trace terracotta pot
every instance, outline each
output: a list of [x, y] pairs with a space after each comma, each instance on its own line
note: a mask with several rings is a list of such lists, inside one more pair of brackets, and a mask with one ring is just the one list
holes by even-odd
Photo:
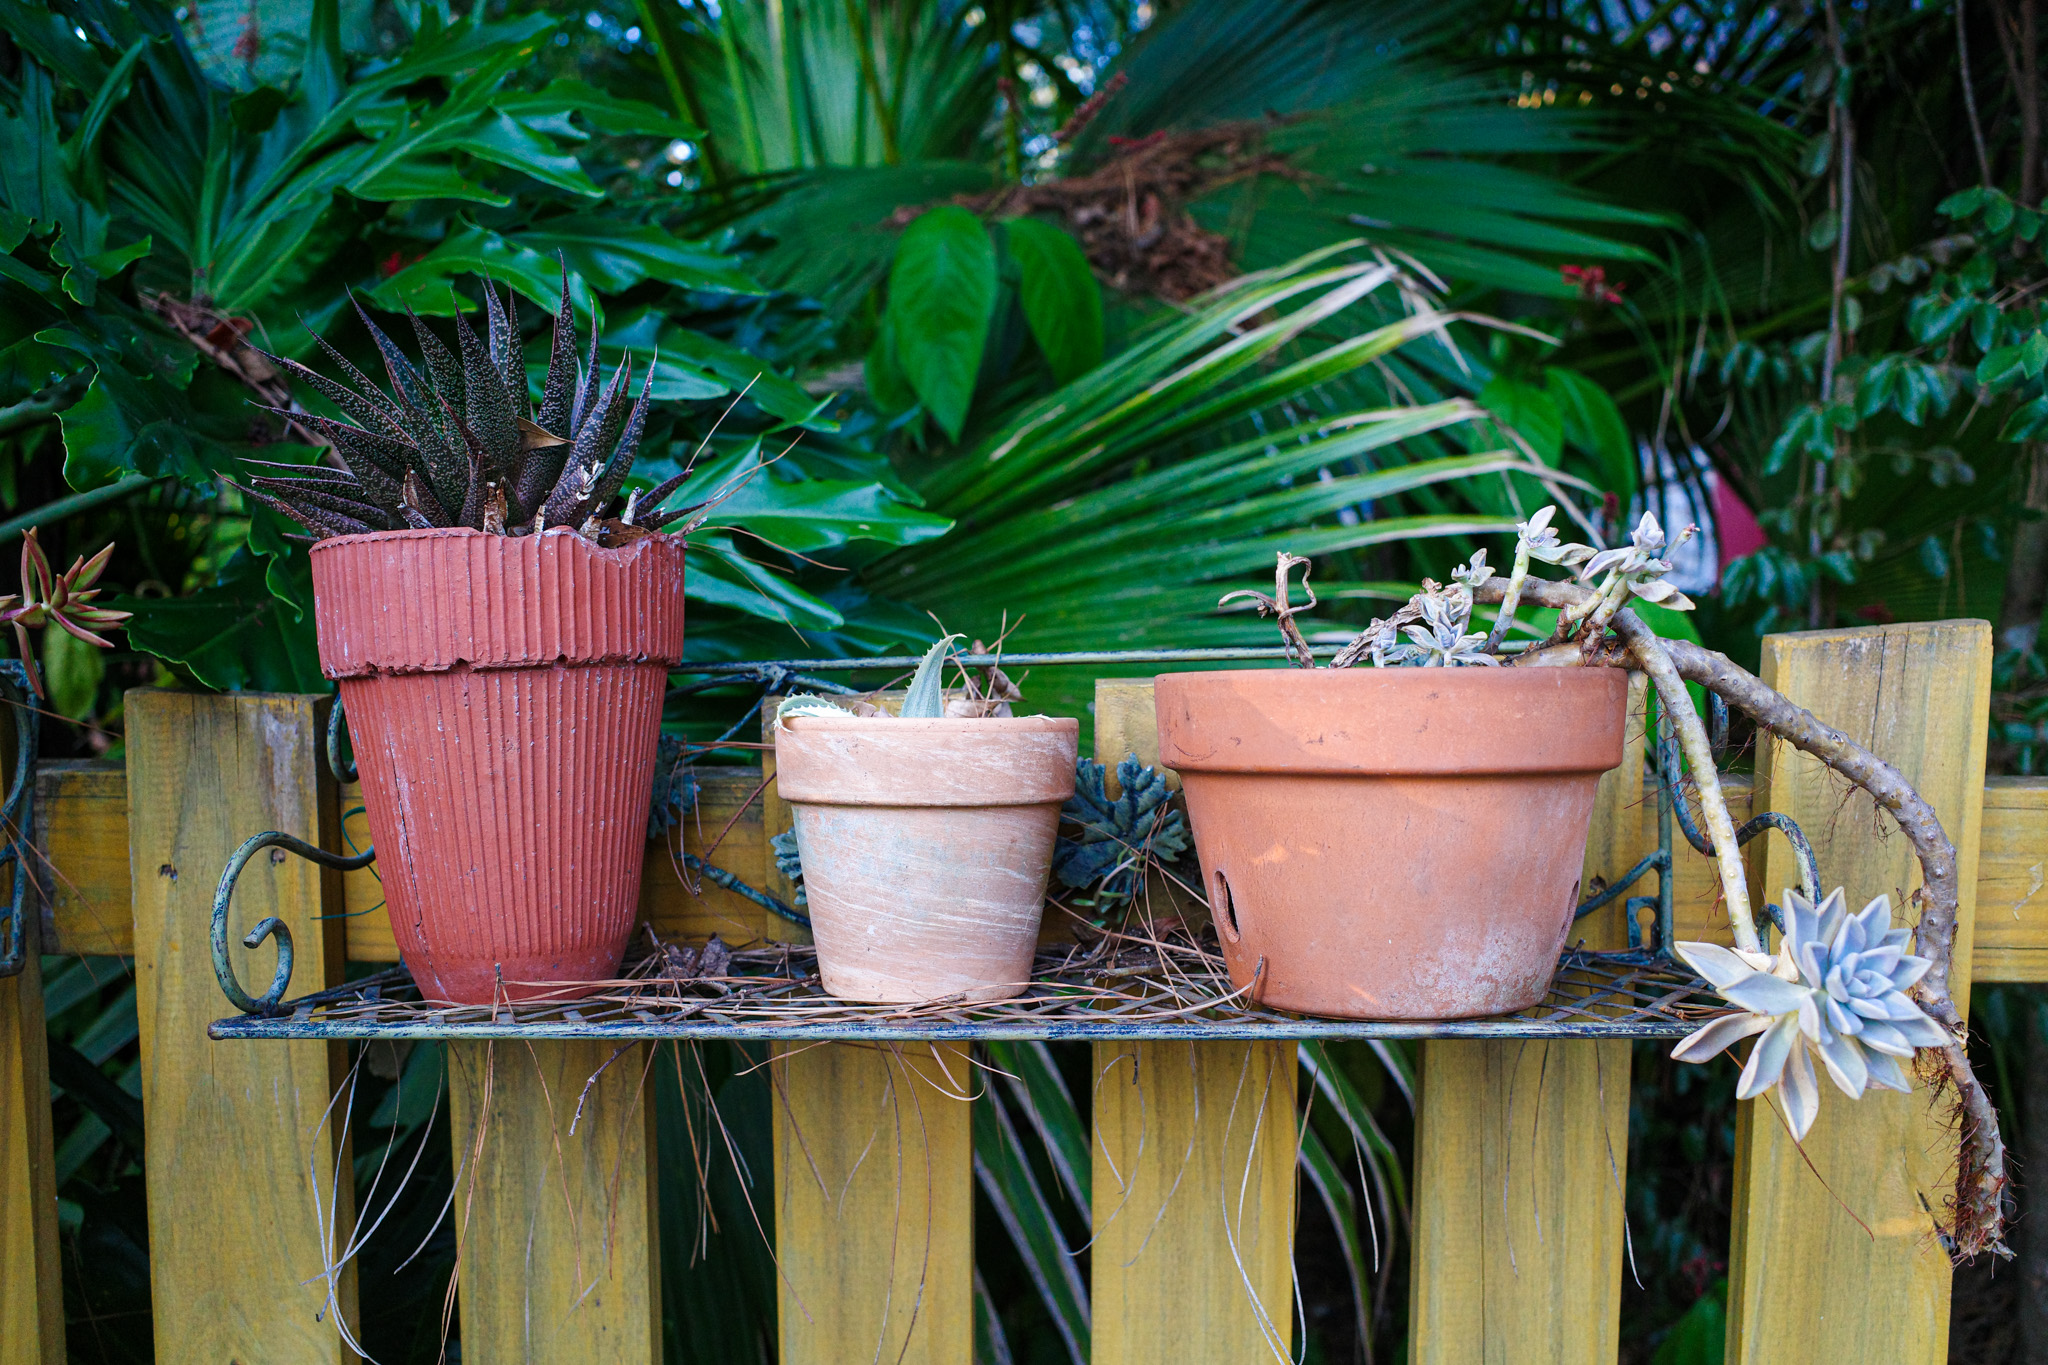
[[684, 541], [655, 535], [607, 550], [566, 529], [518, 538], [446, 529], [346, 536], [320, 541], [311, 551], [322, 671], [339, 682], [394, 936], [419, 988], [430, 999], [471, 1004], [560, 993], [543, 983], [589, 982], [616, 975], [635, 916], [666, 671], [682, 657]]
[[852, 1000], [908, 1003], [955, 995], [981, 1001], [1013, 997], [1028, 986], [1061, 804], [1073, 794], [1079, 722], [1066, 717], [914, 719], [805, 716], [777, 728], [777, 789], [791, 806], [824, 989]]
[[1233, 982], [1243, 988], [1259, 973], [1257, 998], [1270, 1007], [1338, 1018], [1439, 1019], [1505, 1014], [1542, 999], [1572, 921], [1598, 777], [1621, 761], [1626, 703], [1625, 673], [1611, 668], [1360, 668], [1343, 670], [1252, 670], [1162, 675], [1155, 686], [1161, 760], [1182, 776], [1203, 875]]

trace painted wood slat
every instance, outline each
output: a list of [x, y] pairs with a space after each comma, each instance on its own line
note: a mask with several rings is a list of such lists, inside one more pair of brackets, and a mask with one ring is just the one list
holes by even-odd
[[[1728, 1361], [1865, 1365], [1871, 1361], [1935, 1363], [1946, 1359], [1951, 1271], [1933, 1232], [1932, 1208], [1940, 1208], [1956, 1138], [1928, 1107], [1928, 1095], [1873, 1090], [1852, 1103], [1823, 1078], [1821, 1113], [1799, 1152], [1768, 1097], [1739, 1106]], [[1978, 868], [1992, 646], [1989, 626], [1982, 621], [1952, 621], [1769, 637], [1764, 641], [1762, 679], [1895, 765], [1933, 805], [1958, 851], [1962, 897], [1953, 990], [1966, 1011]], [[1823, 890], [1845, 884], [1853, 909], [1879, 893], [1891, 893], [1897, 920], [1915, 914], [1905, 901], [1920, 880], [1909, 842], [1868, 801], [1788, 745], [1767, 742], [1759, 752], [1758, 802], [1797, 818], [1816, 846]], [[1774, 839], [1764, 848], [1761, 881], [1767, 889], [1796, 884], [1790, 852]]]
[[774, 1090], [775, 1242], [780, 1271], [778, 1322], [782, 1365], [838, 1365], [875, 1360], [910, 1365], [968, 1365], [973, 1355], [973, 1217], [971, 1095], [976, 1085], [964, 1042], [889, 1046], [848, 1044], [776, 1045], [770, 1072]]
[[[209, 952], [209, 922], [214, 889], [230, 853], [251, 834], [273, 829], [332, 845], [337, 814], [332, 786], [320, 783], [314, 757], [324, 736], [325, 698], [289, 695], [204, 695], [141, 687], [126, 694], [130, 855], [146, 1137], [151, 1278], [157, 1360], [166, 1365], [244, 1360], [351, 1361], [335, 1319], [356, 1320], [353, 1267], [340, 1275], [331, 1296], [321, 1275], [352, 1228], [353, 1191], [338, 1123], [322, 1121], [342, 1076], [344, 1048], [318, 1042], [248, 1044], [207, 1040], [205, 1026], [225, 1010]], [[334, 875], [282, 855], [252, 861], [239, 883], [231, 920], [231, 954], [247, 985], [267, 986], [272, 952], [243, 950], [238, 941], [258, 920], [274, 914], [290, 927], [297, 950], [296, 988], [311, 991], [342, 980], [342, 921], [319, 918], [341, 899]]]
[[[117, 765], [49, 765], [39, 778], [38, 817], [41, 847], [62, 879], [43, 916], [46, 952], [129, 954], [133, 948], [127, 856], [126, 775]], [[2048, 877], [2048, 779], [1988, 778], [1977, 894], [1988, 912], [1973, 951], [1973, 979], [1986, 982], [2048, 980], [2048, 897], [2031, 884], [2036, 866]], [[700, 937], [715, 930], [731, 938], [745, 926], [798, 942], [804, 934], [715, 886], [704, 886], [701, 902], [676, 882], [662, 847], [650, 846], [642, 893], [642, 915], [667, 937]], [[1680, 938], [1728, 940], [1711, 862], [1687, 849], [1680, 835], [1675, 853], [1676, 917]], [[395, 962], [397, 954], [375, 877], [366, 871], [345, 875], [347, 952], [350, 961]], [[704, 832], [690, 828], [688, 851], [714, 837], [738, 800], [760, 780], [753, 769], [706, 769], [699, 774], [706, 786]], [[715, 860], [736, 870], [749, 866], [756, 850], [768, 860], [758, 805], [737, 820]], [[1724, 774], [1723, 791], [1738, 824], [1750, 814], [1751, 790], [1747, 773]], [[1657, 834], [1654, 801], [1640, 804], [1642, 849], [1653, 848]], [[362, 815], [346, 822], [359, 844], [368, 838]], [[343, 789], [343, 809], [352, 809], [353, 787]], [[1754, 843], [1745, 850], [1753, 869], [1759, 854]], [[763, 865], [763, 889], [775, 889]], [[1752, 893], [1762, 884], [1752, 875]]]
[[[40, 959], [37, 893], [42, 878], [33, 878], [26, 903], [25, 964], [21, 974], [0, 980], [0, 1339], [8, 1359], [27, 1365], [60, 1365], [66, 1359], [54, 1169], [51, 1109]], [[16, 759], [12, 724], [0, 738], [0, 792], [7, 790]], [[21, 869], [11, 866], [0, 878], [0, 904], [9, 904]]]
[[[1293, 1043], [1181, 1042], [1094, 1044], [1092, 1249], [1093, 1359], [1097, 1365], [1203, 1365], [1290, 1358], [1293, 1322], [1292, 1252], [1295, 1205], [1297, 1049]], [[1156, 717], [1150, 680], [1102, 679], [1096, 685], [1095, 759], [1111, 768], [1131, 752], [1148, 765], [1158, 763]]]
[[1295, 1213], [1297, 1050], [1293, 1043], [1159, 1041], [1094, 1044], [1091, 1287], [1093, 1365], [1227, 1365], [1291, 1359], [1294, 1310], [1292, 1253]]
[[463, 1358], [540, 1365], [658, 1365], [661, 1349], [652, 1077], [648, 1073], [649, 1046], [580, 1041], [449, 1044], [451, 1130], [458, 1175], [453, 1205], [457, 1228]]
[[2048, 982], [2048, 866], [2048, 777], [1993, 777], [1985, 784], [1983, 829], [1976, 887], [1975, 939], [1971, 958], [1972, 977], [1977, 981]]
[[[1625, 1040], [1505, 1041], [1430, 1040], [1424, 1044], [1419, 1088], [1410, 1320], [1414, 1365], [1531, 1360], [1611, 1362], [1618, 1352], [1631, 1047]], [[1638, 812], [1645, 804], [1643, 756], [1646, 690], [1640, 677], [1631, 680], [1624, 762], [1601, 779], [1590, 829], [1583, 884], [1619, 879], [1648, 850]], [[1580, 920], [1573, 938], [1597, 949], [1626, 946], [1626, 924], [1619, 904]]]

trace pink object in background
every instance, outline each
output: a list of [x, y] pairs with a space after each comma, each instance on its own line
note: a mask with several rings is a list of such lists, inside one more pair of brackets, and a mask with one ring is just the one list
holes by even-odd
[[1719, 551], [1719, 568], [1723, 573], [1731, 562], [1765, 547], [1767, 539], [1754, 513], [1717, 473], [1711, 476], [1712, 508]]
[[311, 550], [322, 672], [339, 681], [394, 936], [420, 990], [430, 1000], [473, 1004], [576, 992], [573, 984], [615, 976], [635, 918], [666, 673], [683, 650], [685, 541], [681, 536], [651, 535], [615, 549], [600, 548], [567, 528], [516, 539], [462, 528], [334, 537]]

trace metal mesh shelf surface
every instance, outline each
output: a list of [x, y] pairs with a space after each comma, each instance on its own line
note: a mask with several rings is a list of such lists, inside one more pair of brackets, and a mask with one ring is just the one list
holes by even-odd
[[1092, 942], [1041, 949], [1027, 992], [1008, 1000], [981, 1004], [942, 1000], [913, 1006], [851, 1003], [823, 993], [812, 948], [789, 946], [708, 952], [665, 944], [615, 981], [565, 990], [560, 998], [457, 1008], [426, 1003], [401, 966], [283, 1004], [270, 1013], [223, 1018], [208, 1029], [212, 1038], [437, 1039], [726, 1039], [876, 1041], [946, 1039], [1059, 1040], [1138, 1038], [1235, 1039], [1679, 1037], [1730, 1008], [1681, 963], [1647, 952], [1564, 952], [1546, 999], [1533, 1008], [1497, 1018], [1407, 1022], [1311, 1019], [1262, 1007], [1231, 984], [1215, 951], [1176, 933], [1163, 940], [1111, 933]]

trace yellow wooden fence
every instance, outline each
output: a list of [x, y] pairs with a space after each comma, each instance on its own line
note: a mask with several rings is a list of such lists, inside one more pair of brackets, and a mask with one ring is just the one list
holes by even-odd
[[[275, 828], [339, 849], [356, 792], [335, 789], [319, 760], [326, 702], [313, 696], [202, 696], [145, 688], [127, 697], [127, 765], [47, 764], [38, 783], [38, 835], [49, 886], [37, 927], [42, 953], [132, 954], [138, 979], [156, 1350], [164, 1365], [350, 1360], [317, 1272], [352, 1224], [346, 1155], [321, 1119], [346, 1065], [340, 1043], [208, 1041], [206, 1022], [225, 1013], [207, 950], [211, 895], [227, 855], [250, 833]], [[1423, 1048], [1414, 1180], [1411, 1333], [1415, 1362], [1612, 1362], [1618, 1353], [1630, 1050], [1624, 1041], [1430, 1041]], [[1165, 1041], [1095, 1043], [1093, 1357], [1099, 1365], [1204, 1365], [1273, 1359], [1292, 1345], [1296, 1069], [1293, 1044]], [[581, 1091], [616, 1049], [598, 1042], [464, 1043], [451, 1048], [464, 1358], [480, 1362], [654, 1362], [660, 1357], [657, 1181], [694, 1177], [657, 1165], [643, 1043]], [[782, 1360], [823, 1365], [880, 1360], [968, 1365], [972, 1354], [972, 1158], [964, 1045], [784, 1047], [772, 1066]], [[1931, 1226], [1953, 1142], [1918, 1095], [1872, 1094], [1853, 1106], [1830, 1090], [1805, 1151], [1834, 1193], [1812, 1176], [1769, 1109], [1741, 1105], [1732, 1231], [1730, 1361], [1931, 1362], [1945, 1358], [1950, 1273]], [[1933, 803], [1960, 851], [1964, 889], [1955, 983], [2048, 979], [2048, 781], [1983, 778], [1991, 644], [1984, 622], [1946, 622], [1772, 637], [1764, 647], [1764, 679], [1899, 767]], [[55, 1363], [65, 1358], [40, 984], [33, 940], [26, 973], [0, 983], [0, 1359]], [[275, 913], [301, 944], [294, 994], [340, 980], [347, 962], [397, 959], [386, 917], [374, 880], [290, 859], [252, 867], [238, 890], [236, 931]], [[1794, 814], [1817, 846], [1825, 885], [1904, 901], [1918, 879], [1908, 846], [1871, 807], [1789, 747], [1765, 742], [1757, 754], [1754, 802]], [[744, 876], [784, 892], [767, 841], [788, 815], [754, 769], [710, 769], [683, 844]], [[663, 936], [790, 937], [787, 925], [712, 887], [692, 896], [659, 844], [649, 848], [641, 909]], [[1640, 725], [1627, 763], [1604, 781], [1587, 873], [1613, 877], [1655, 843], [1655, 802], [1643, 799]], [[1155, 756], [1149, 684], [1104, 680], [1097, 692], [1097, 757]], [[1710, 867], [1680, 848], [1679, 937], [1720, 937]], [[1758, 890], [1795, 881], [1786, 849], [1771, 835], [1748, 850]], [[1591, 946], [1618, 946], [1619, 912], [1582, 923]], [[356, 1286], [344, 1277], [334, 1301], [352, 1318]], [[1753, 788], [1728, 784], [1739, 821]]]

